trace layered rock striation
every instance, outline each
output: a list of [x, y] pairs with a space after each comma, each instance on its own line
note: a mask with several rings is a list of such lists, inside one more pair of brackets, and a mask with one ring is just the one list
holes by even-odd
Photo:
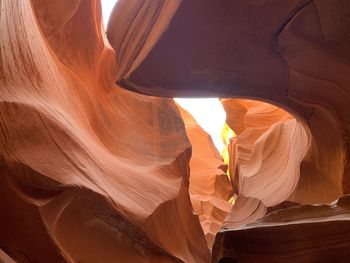
[[84, 1], [5, 0], [0, 2], [1, 9], [0, 24], [0, 74], [0, 181], [0, 248], [17, 262], [208, 262], [210, 255], [198, 217], [193, 214], [188, 192], [190, 147], [182, 119], [172, 99], [155, 98], [132, 93], [115, 85], [115, 75], [123, 65], [123, 60], [116, 65], [114, 52], [110, 47], [103, 31], [99, 1], [92, 0]]
[[192, 146], [192, 155], [190, 161], [190, 167], [189, 190], [192, 205], [194, 211], [199, 217], [206, 239], [209, 248], [211, 249], [217, 232], [221, 230], [222, 225], [232, 206], [229, 200], [233, 195], [232, 186], [226, 173], [227, 167], [215, 146], [209, 134], [202, 129], [188, 112], [177, 105], [185, 124], [186, 132]]
[[297, 186], [300, 176], [300, 165], [310, 147], [310, 134], [303, 124], [298, 121], [291, 115], [285, 111], [277, 107], [267, 103], [256, 101], [236, 99], [226, 99], [221, 101], [227, 113], [227, 123], [237, 135], [230, 139], [229, 148], [229, 169], [233, 186], [237, 199], [230, 214], [225, 221], [224, 228], [233, 228], [259, 219], [265, 215], [268, 207], [273, 207], [290, 198]]
[[[327, 203], [349, 193], [349, 132], [350, 73], [349, 2], [340, 0], [333, 1], [317, 0], [258, 1], [252, 0], [221, 1], [196, 0], [180, 2], [175, 12], [162, 9], [152, 17], [157, 21], [167, 13], [172, 18], [161, 26], [167, 28], [150, 47], [144, 37], [140, 46], [147, 47], [147, 55], [141, 56], [138, 64], [128, 68], [127, 73], [118, 76], [117, 81], [125, 88], [147, 94], [168, 97], [205, 96], [252, 99], [268, 102], [283, 109], [294, 117], [276, 120], [265, 126], [266, 118], [261, 118], [264, 131], [257, 127], [246, 127], [241, 122], [236, 129], [239, 135], [232, 143], [230, 169], [234, 191], [239, 194], [232, 209], [237, 211], [227, 217], [226, 226], [233, 230], [247, 223], [256, 221], [270, 211], [300, 204]], [[245, 113], [236, 112], [228, 117], [228, 123], [237, 116], [259, 116], [259, 110], [252, 114], [255, 105], [235, 105]], [[108, 31], [110, 38], [117, 33], [116, 24], [111, 24]], [[249, 246], [249, 241], [232, 236], [232, 240]], [[157, 26], [148, 25], [149, 32], [159, 32]], [[295, 228], [310, 226], [299, 221]], [[327, 231], [321, 230], [319, 238], [327, 236]], [[142, 24], [135, 21], [134, 26], [140, 29]], [[130, 27], [130, 33], [139, 34]], [[332, 250], [329, 244], [331, 254], [341, 250]], [[314, 214], [316, 226], [319, 218]], [[214, 245], [214, 251], [221, 248]], [[307, 248], [300, 246], [300, 252]], [[339, 243], [347, 243], [346, 238]], [[271, 116], [269, 111], [261, 110]], [[330, 243], [337, 242], [335, 237]]]
[[[170, 19], [164, 24], [167, 28], [140, 63], [116, 80], [125, 87], [146, 94], [170, 97], [199, 96], [212, 96], [226, 98], [244, 98], [262, 100], [282, 108], [297, 118], [311, 133], [311, 149], [301, 165], [301, 176], [293, 196], [294, 202], [305, 203], [330, 202], [348, 191], [348, 179], [349, 167], [347, 161], [348, 157], [349, 117], [348, 110], [349, 98], [349, 36], [348, 32], [350, 7], [347, 1], [304, 0], [268, 1], [243, 0], [227, 1], [196, 0], [192, 1], [181, 1], [175, 12], [168, 12]], [[112, 38], [118, 25], [110, 23], [108, 36]], [[165, 11], [159, 13], [157, 17], [165, 16]], [[149, 27], [148, 30], [155, 31], [157, 27]], [[135, 21], [134, 25], [138, 27], [142, 24]], [[134, 31], [129, 27], [130, 33]], [[121, 5], [125, 0], [120, 0]]]
[[329, 204], [307, 205], [302, 205], [275, 211], [269, 214], [259, 221], [228, 231], [222, 231], [217, 235], [215, 245], [213, 251], [212, 262], [281, 262], [285, 263], [290, 262], [347, 262], [350, 255], [349, 244], [350, 235], [349, 212], [349, 196], [347, 195]]
[[[349, 249], [349, 194], [350, 82], [350, 2], [341, 0], [268, 0], [264, 1], [248, 0], [220, 1], [202, 0], [183, 1], [179, 0], [119, 0], [105, 34], [101, 19], [101, 9], [99, 0], [0, 0], [0, 261], [10, 262], [210, 262], [210, 246], [214, 241], [212, 262], [255, 262], [264, 261], [279, 262], [346, 261]], [[223, 164], [207, 135], [185, 111], [179, 110], [171, 97], [211, 96], [231, 98], [222, 102], [228, 114], [227, 123], [239, 135], [229, 142], [231, 185], [222, 168]], [[226, 200], [234, 193], [238, 197], [232, 207]], [[222, 225], [223, 230], [213, 238]]]

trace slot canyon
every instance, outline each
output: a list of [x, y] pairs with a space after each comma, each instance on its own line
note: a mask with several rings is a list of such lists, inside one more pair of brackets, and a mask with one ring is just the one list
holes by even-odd
[[[186, 263], [305, 262], [350, 262], [350, 0], [117, 0], [107, 26], [102, 23], [101, 0], [0, 0], [0, 263], [116, 263], [158, 263], [182, 262]], [[214, 140], [195, 118], [173, 98], [217, 98], [226, 115], [222, 131], [223, 152], [217, 149]]]

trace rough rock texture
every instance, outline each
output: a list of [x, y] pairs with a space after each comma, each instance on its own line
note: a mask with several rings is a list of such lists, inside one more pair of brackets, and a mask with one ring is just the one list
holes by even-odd
[[231, 183], [226, 173], [227, 167], [224, 163], [222, 158], [219, 154], [211, 138], [196, 122], [188, 112], [177, 105], [185, 124], [186, 132], [192, 146], [192, 154], [190, 162], [190, 167], [189, 190], [192, 204], [194, 211], [199, 217], [207, 242], [209, 248], [211, 249], [217, 232], [221, 229], [223, 222], [230, 210], [232, 205], [228, 201], [233, 195]]
[[115, 85], [115, 75], [124, 62], [115, 65], [115, 55], [107, 42], [102, 29], [100, 3], [94, 0], [75, 1], [69, 0], [56, 1], [38, 0], [1, 0], [0, 31], [0, 195], [0, 248], [18, 262], [208, 262], [210, 256], [198, 218], [193, 214], [188, 191], [190, 147], [181, 117], [172, 99], [155, 98], [131, 93]]

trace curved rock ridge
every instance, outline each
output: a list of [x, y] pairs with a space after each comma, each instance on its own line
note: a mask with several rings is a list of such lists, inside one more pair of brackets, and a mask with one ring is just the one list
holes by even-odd
[[6, 254], [1, 248], [0, 251], [0, 261], [4, 263], [16, 263], [13, 259]]
[[217, 232], [221, 229], [224, 220], [230, 210], [232, 205], [229, 201], [233, 194], [231, 184], [226, 172], [227, 167], [215, 146], [209, 134], [202, 129], [191, 115], [177, 104], [185, 124], [186, 132], [192, 147], [192, 155], [190, 161], [190, 167], [189, 190], [192, 204], [194, 211], [199, 217], [206, 239], [209, 248], [211, 249]]
[[346, 195], [330, 204], [301, 205], [294, 207], [275, 211], [267, 215], [257, 222], [245, 225], [233, 230], [222, 231], [217, 235], [212, 258], [212, 262], [219, 262], [223, 258], [228, 258], [233, 262], [262, 262], [266, 261], [273, 262], [346, 262], [350, 254], [349, 247], [350, 231], [350, 196]]
[[222, 103], [227, 114], [227, 123], [237, 135], [230, 140], [229, 149], [230, 160], [229, 167], [234, 190], [238, 196], [230, 214], [225, 221], [224, 228], [234, 228], [240, 225], [255, 221], [265, 215], [267, 208], [274, 206], [288, 199], [295, 189], [298, 183], [300, 174], [300, 165], [310, 146], [310, 135], [307, 129], [291, 115], [279, 108], [270, 104], [262, 102], [237, 99], [223, 99]]
[[173, 100], [145, 96], [126, 91], [115, 85], [115, 75], [126, 62], [122, 61], [115, 65], [115, 54], [106, 40], [102, 27], [100, 2], [93, 0], [69, 0], [57, 1], [35, 0], [1, 0], [0, 31], [0, 165], [1, 172], [0, 181], [0, 248], [17, 262], [208, 262], [210, 255], [198, 217], [193, 214], [188, 191], [190, 147], [183, 122]]
[[[350, 171], [349, 160], [350, 116], [349, 112], [350, 94], [350, 18], [350, 2], [341, 0], [330, 1], [322, 0], [288, 0], [284, 1], [268, 0], [264, 1], [248, 0], [222, 1], [195, 0], [181, 2], [162, 35], [142, 62], [118, 82], [125, 87], [142, 93], [167, 97], [206, 96], [255, 99], [272, 103], [291, 113], [296, 119], [277, 123], [269, 127], [264, 136], [255, 131], [248, 136], [248, 141], [254, 139], [255, 143], [242, 144], [239, 162], [244, 163], [241, 170], [231, 167], [241, 180], [235, 180], [234, 191], [251, 196], [243, 196], [232, 209], [238, 209], [238, 203], [242, 211], [255, 220], [265, 214], [264, 210], [285, 200], [295, 203], [305, 204], [329, 202], [349, 193], [350, 185], [349, 175]], [[240, 224], [247, 223], [239, 213], [229, 213], [227, 227], [236, 227]], [[270, 141], [281, 154], [269, 157]], [[283, 165], [289, 166], [291, 170], [281, 169]], [[281, 151], [290, 152], [290, 159]], [[259, 214], [251, 214], [247, 211], [259, 211]], [[243, 208], [244, 203], [249, 203], [249, 208]], [[288, 178], [287, 183], [277, 179]], [[268, 180], [264, 181], [260, 175], [264, 175]], [[277, 137], [286, 139], [286, 144]], [[307, 138], [302, 142], [296, 138]], [[264, 173], [269, 170], [275, 174]], [[272, 195], [276, 189], [277, 195]]]
[[[100, 0], [0, 0], [0, 261], [24, 263], [31, 262], [131, 262], [185, 262], [194, 263], [209, 262], [212, 242], [212, 262], [347, 262], [350, 255], [349, 195], [350, 187], [350, 113], [350, 2], [342, 0], [241, 0], [223, 1], [201, 0], [119, 0], [105, 34], [101, 19]], [[231, 188], [221, 159], [207, 135], [185, 111], [178, 109], [171, 97], [229, 97], [223, 103], [228, 115], [227, 123], [238, 135], [229, 142]], [[232, 206], [226, 201], [233, 193], [238, 196]]]
[[118, 0], [112, 12], [107, 29], [108, 38], [116, 53], [118, 68], [117, 77], [117, 81], [121, 81], [124, 85], [128, 85], [128, 81], [124, 81], [142, 62], [152, 49], [162, 35], [166, 30], [171, 20], [182, 0], [145, 0], [141, 1], [137, 0]]
[[284, 1], [268, 0], [264, 1], [248, 0], [220, 1], [202, 0], [181, 1], [169, 22], [166, 29], [140, 64], [119, 81], [124, 87], [146, 94], [170, 97], [203, 96], [255, 99], [273, 103], [292, 113], [309, 128], [312, 136], [311, 149], [301, 165], [301, 177], [292, 198], [297, 203], [310, 203], [329, 202], [349, 192], [349, 160], [350, 115], [348, 111], [350, 99], [350, 56], [350, 40], [349, 36], [350, 20], [350, 7], [348, 1], [338, 0], [333, 1], [319, 0], [288, 0]]

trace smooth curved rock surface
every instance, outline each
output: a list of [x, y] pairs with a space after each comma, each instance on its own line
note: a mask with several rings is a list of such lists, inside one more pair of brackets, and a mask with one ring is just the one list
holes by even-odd
[[198, 217], [193, 214], [188, 191], [190, 147], [183, 122], [173, 100], [143, 96], [126, 91], [114, 84], [116, 71], [115, 56], [104, 35], [99, 1], [91, 0], [86, 1], [2, 0], [1, 4], [0, 29], [0, 116], [1, 213], [0, 222], [0, 247], [18, 262], [208, 262], [210, 255]]
[[[270, 102], [290, 112], [311, 129], [312, 138], [310, 154], [304, 159], [301, 168], [301, 176], [292, 200], [298, 203], [308, 203], [329, 202], [348, 192], [349, 187], [348, 140], [350, 133], [348, 106], [350, 101], [349, 78], [350, 73], [349, 2], [341, 0], [330, 1], [324, 0], [287, 0], [282, 2], [277, 0], [258, 1], [254, 0], [216, 1], [206, 0], [181, 1], [167, 28], [140, 64], [126, 75], [120, 76], [117, 81], [124, 87], [146, 94], [169, 97], [204, 96], [249, 98]], [[108, 37], [114, 37], [112, 31]]]
[[192, 154], [190, 162], [190, 166], [189, 191], [194, 212], [198, 215], [206, 238], [209, 249], [211, 249], [215, 238], [216, 233], [220, 230], [225, 219], [230, 210], [232, 205], [229, 201], [233, 194], [231, 184], [226, 172], [227, 167], [215, 146], [210, 135], [201, 128], [190, 114], [179, 105], [177, 105], [185, 124], [186, 132], [192, 146]]
[[345, 196], [330, 204], [304, 205], [275, 211], [269, 214], [257, 222], [243, 226], [234, 230], [223, 231], [217, 234], [212, 262], [220, 262], [221, 258], [231, 259], [227, 262], [335, 262], [346, 262], [350, 255], [349, 244], [350, 236], [350, 224], [349, 220], [350, 206], [350, 196]]
[[0, 262], [5, 263], [16, 263], [13, 259], [6, 254], [1, 248], [0, 251]]
[[[350, 2], [342, 0], [234, 0], [230, 1], [194, 0], [119, 0], [107, 29], [108, 42], [102, 25], [100, 2], [96, 0], [0, 0], [0, 260], [22, 262], [210, 262], [210, 245], [225, 215], [224, 227], [229, 228], [219, 233], [214, 244], [212, 261], [235, 260], [242, 262], [267, 261], [274, 262], [346, 261], [349, 256], [349, 196], [341, 197], [338, 202], [330, 205], [309, 205], [315, 203], [327, 203], [349, 193], [350, 83]], [[231, 193], [226, 177], [218, 168], [221, 164], [205, 134], [187, 117], [182, 117], [171, 97], [204, 96], [253, 99], [272, 103], [274, 108], [262, 106], [261, 102], [223, 101], [228, 114], [227, 122], [238, 135], [231, 143], [231, 182], [237, 198], [229, 214], [226, 199]], [[288, 112], [295, 118], [280, 113], [276, 106]], [[190, 161], [191, 146], [189, 136], [193, 146], [193, 157]]]
[[[230, 139], [229, 150], [230, 159], [229, 168], [234, 191], [238, 196], [236, 201], [232, 209], [223, 226], [226, 228], [234, 228], [240, 225], [255, 221], [265, 215], [267, 208], [275, 206], [289, 198], [296, 188], [300, 175], [300, 165], [310, 146], [310, 135], [306, 127], [285, 111], [277, 107], [267, 103], [262, 102], [237, 99], [226, 99], [221, 101], [227, 114], [227, 123], [237, 135], [237, 136]], [[237, 119], [232, 117], [237, 115]]]

